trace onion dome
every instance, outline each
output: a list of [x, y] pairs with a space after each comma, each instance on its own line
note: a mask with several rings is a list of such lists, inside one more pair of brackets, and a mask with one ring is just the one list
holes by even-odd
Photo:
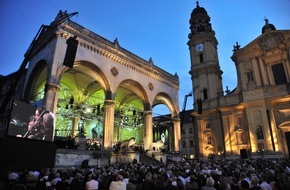
[[275, 30], [276, 30], [275, 26], [274, 25], [269, 23], [269, 20], [265, 18], [265, 24], [262, 29], [262, 34], [268, 31]]
[[199, 2], [197, 1], [196, 5], [197, 4], [196, 8], [192, 11], [191, 16], [191, 17], [203, 14], [203, 15], [207, 15], [207, 11], [202, 7], [199, 6]]
[[191, 32], [189, 35], [189, 39], [191, 39], [192, 35], [194, 35], [198, 33], [205, 32], [212, 32], [212, 26], [211, 28], [210, 18], [207, 13], [207, 12], [204, 8], [199, 6], [199, 2], [197, 0], [196, 4], [196, 8], [192, 10], [191, 17], [189, 22], [190, 24], [190, 28]]

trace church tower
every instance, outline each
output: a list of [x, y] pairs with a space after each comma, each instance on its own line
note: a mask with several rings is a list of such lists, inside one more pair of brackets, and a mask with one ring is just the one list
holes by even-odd
[[188, 37], [189, 39], [188, 44], [190, 52], [191, 64], [191, 68], [190, 73], [192, 77], [192, 82], [194, 94], [195, 104], [197, 100], [212, 102], [207, 105], [211, 108], [218, 106], [215, 102], [210, 101], [217, 98], [218, 96], [223, 94], [222, 81], [222, 72], [219, 65], [217, 48], [218, 42], [215, 36], [215, 33], [211, 26], [210, 19], [208, 15], [206, 10], [202, 7], [200, 7], [198, 1], [196, 7], [192, 12], [190, 20], [190, 29], [191, 31]]
[[194, 98], [194, 112], [192, 113], [195, 117], [195, 134], [197, 134], [196, 143], [196, 151], [195, 155], [209, 157], [213, 155], [217, 152], [221, 152], [224, 148], [224, 142], [221, 115], [219, 108], [220, 104], [220, 99], [223, 95], [222, 78], [222, 72], [219, 64], [217, 46], [218, 42], [215, 36], [215, 33], [211, 26], [210, 19], [205, 9], [199, 6], [198, 1], [191, 14], [190, 23], [190, 31], [188, 45], [190, 50], [191, 66], [190, 72], [192, 83]]

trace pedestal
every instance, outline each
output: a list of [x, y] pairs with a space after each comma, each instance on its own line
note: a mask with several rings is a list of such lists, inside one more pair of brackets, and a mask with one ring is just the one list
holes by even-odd
[[76, 137], [75, 138], [75, 143], [74, 143], [77, 148], [77, 149], [81, 150], [85, 150], [86, 148], [86, 137], [84, 136], [78, 136]]

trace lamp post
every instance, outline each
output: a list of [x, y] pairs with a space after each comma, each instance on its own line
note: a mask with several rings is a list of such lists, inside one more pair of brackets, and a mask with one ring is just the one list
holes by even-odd
[[186, 137], [187, 147], [187, 159], [189, 159], [189, 128], [187, 128], [186, 132], [186, 136], [187, 138]]

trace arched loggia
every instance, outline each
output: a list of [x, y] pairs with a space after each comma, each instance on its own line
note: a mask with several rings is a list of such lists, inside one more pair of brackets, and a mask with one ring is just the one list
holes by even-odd
[[[154, 141], [156, 141], [159, 139], [163, 139], [166, 146], [168, 150], [172, 150], [178, 151], [179, 149], [179, 142], [181, 137], [180, 126], [179, 111], [178, 106], [172, 99], [169, 95], [163, 92], [159, 92], [155, 97], [153, 103], [153, 108], [159, 105], [165, 105], [169, 109], [171, 117], [166, 118], [165, 120], [160, 122], [156, 121], [156, 123], [154, 123], [155, 128], [154, 132], [155, 134]], [[172, 139], [171, 136], [175, 136]]]

